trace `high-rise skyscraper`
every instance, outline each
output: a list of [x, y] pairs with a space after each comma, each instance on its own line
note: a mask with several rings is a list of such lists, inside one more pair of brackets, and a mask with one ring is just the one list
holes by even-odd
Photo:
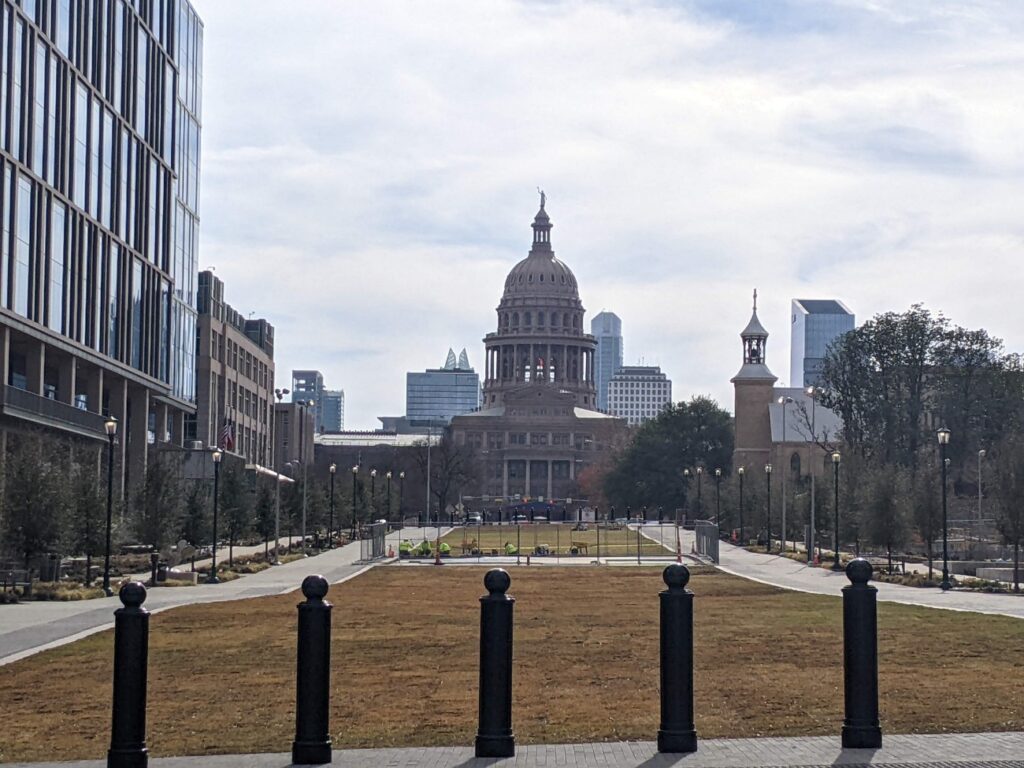
[[623, 343], [620, 317], [611, 312], [603, 311], [594, 317], [591, 323], [591, 333], [595, 338], [597, 343], [595, 361], [595, 380], [599, 409], [608, 413], [609, 404], [608, 393], [608, 385], [612, 377], [623, 365]]
[[321, 406], [321, 422], [318, 428], [317, 432], [340, 432], [344, 430], [345, 399], [345, 390], [325, 390], [322, 395]]
[[313, 406], [310, 411], [313, 416], [314, 431], [319, 431], [321, 420], [320, 410], [324, 389], [324, 381], [322, 373], [316, 370], [292, 370], [291, 402], [295, 403], [300, 400], [313, 402]]
[[819, 384], [823, 362], [830, 344], [845, 333], [854, 329], [856, 316], [839, 300], [820, 300], [794, 299], [792, 303], [791, 322], [791, 363], [790, 386], [800, 388]]
[[145, 470], [149, 442], [182, 442], [185, 413], [195, 409], [196, 297], [203, 25], [187, 0], [157, 2], [75, 2], [68, 0], [0, 2], [0, 158], [0, 217], [3, 227], [0, 273], [0, 339], [4, 429], [29, 421], [105, 444], [103, 414], [118, 419], [117, 465], [122, 468], [126, 459], [133, 484]]

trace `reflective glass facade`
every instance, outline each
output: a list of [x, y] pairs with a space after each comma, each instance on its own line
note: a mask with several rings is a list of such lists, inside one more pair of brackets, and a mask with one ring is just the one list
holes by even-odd
[[598, 406], [601, 411], [609, 412], [609, 384], [615, 374], [623, 365], [623, 338], [620, 318], [615, 313], [603, 311], [594, 317], [591, 323], [591, 334], [596, 338], [595, 381], [598, 398]]
[[0, 7], [0, 158], [0, 214], [4, 234], [0, 259], [0, 305], [23, 317], [165, 383], [177, 398], [195, 402], [196, 291], [202, 80], [202, 23], [187, 0], [1, 0]]
[[479, 375], [473, 371], [435, 369], [422, 372], [407, 372], [406, 418], [411, 422], [433, 422], [448, 421], [455, 416], [472, 412], [480, 407], [481, 392]]
[[815, 386], [819, 384], [822, 367], [829, 345], [843, 334], [854, 329], [856, 317], [841, 303], [834, 300], [792, 300], [791, 335], [791, 387]]

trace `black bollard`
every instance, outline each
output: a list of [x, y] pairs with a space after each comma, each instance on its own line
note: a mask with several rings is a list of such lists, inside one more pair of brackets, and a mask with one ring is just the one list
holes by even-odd
[[481, 612], [479, 706], [479, 726], [475, 744], [475, 757], [510, 757], [515, 755], [515, 738], [511, 728], [512, 698], [513, 613], [514, 599], [506, 594], [510, 584], [510, 576], [503, 569], [492, 569], [485, 575], [484, 584], [490, 594], [480, 598]]
[[149, 626], [149, 612], [141, 607], [146, 598], [146, 589], [141, 582], [131, 582], [121, 587], [119, 594], [123, 607], [115, 611], [113, 696], [111, 741], [107, 759], [107, 768], [146, 768], [148, 761], [148, 751], [146, 745], [146, 700]]
[[660, 641], [661, 723], [658, 733], [658, 751], [668, 753], [687, 753], [697, 751], [697, 736], [694, 723], [693, 662], [693, 593], [686, 588], [690, 575], [688, 568], [680, 564], [671, 564], [663, 570], [663, 579], [668, 588], [660, 593]]
[[328, 591], [328, 582], [320, 574], [305, 577], [301, 588], [306, 601], [298, 605], [297, 675], [296, 700], [296, 734], [292, 749], [292, 762], [296, 764], [326, 764], [332, 761], [329, 714], [331, 615], [332, 605], [323, 599]]
[[881, 748], [882, 736], [879, 722], [876, 600], [877, 588], [868, 584], [872, 574], [872, 566], [866, 559], [857, 558], [847, 565], [846, 573], [851, 583], [843, 589], [845, 718], [842, 729], [842, 748]]

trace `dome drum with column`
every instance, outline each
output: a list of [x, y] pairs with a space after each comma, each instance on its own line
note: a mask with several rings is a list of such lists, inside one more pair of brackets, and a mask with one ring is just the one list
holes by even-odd
[[497, 309], [498, 329], [484, 338], [486, 349], [486, 368], [484, 388], [484, 408], [503, 404], [505, 392], [528, 385], [546, 384], [556, 388], [560, 395], [573, 394], [577, 406], [596, 410], [594, 375], [595, 338], [583, 331], [584, 308], [579, 297], [576, 279], [569, 267], [556, 258], [551, 247], [550, 231], [552, 226], [543, 205], [533, 221], [533, 244], [528, 256], [513, 267], [505, 282], [504, 293]]

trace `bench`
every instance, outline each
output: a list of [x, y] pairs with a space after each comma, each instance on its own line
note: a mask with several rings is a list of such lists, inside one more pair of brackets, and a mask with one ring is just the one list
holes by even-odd
[[7, 570], [0, 573], [0, 589], [5, 592], [15, 590], [19, 587], [22, 587], [22, 597], [31, 597], [33, 584], [32, 576], [30, 570]]
[[869, 562], [874, 570], [881, 573], [901, 573], [905, 575], [906, 571], [905, 566], [905, 561], [898, 560], [893, 557], [892, 568], [890, 572], [888, 558], [882, 557], [866, 557], [865, 559]]
[[579, 541], [571, 540], [570, 545], [570, 552], [589, 555], [588, 548], [588, 543], [585, 541]]

